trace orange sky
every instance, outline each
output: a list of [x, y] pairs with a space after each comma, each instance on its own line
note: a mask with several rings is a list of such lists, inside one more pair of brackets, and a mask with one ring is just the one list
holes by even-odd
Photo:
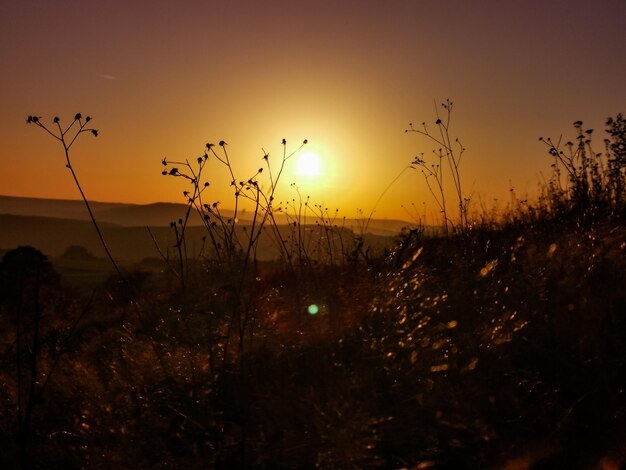
[[[284, 178], [281, 199], [293, 198], [292, 181], [315, 202], [340, 209], [345, 216], [354, 216], [358, 207], [369, 214], [387, 185], [419, 153], [429, 154], [433, 147], [417, 135], [403, 133], [409, 122], [434, 121], [433, 99], [451, 98], [455, 104], [453, 129], [467, 148], [462, 170], [467, 194], [485, 201], [507, 200], [511, 184], [520, 196], [534, 194], [542, 171], [547, 176], [551, 162], [537, 137], [571, 132], [571, 123], [581, 118], [586, 126], [601, 129], [607, 116], [626, 111], [626, 3], [620, 0], [584, 2], [580, 0], [482, 1], [359, 0], [349, 1], [163, 1], [4, 1], [0, 6], [0, 96], [0, 194], [78, 199], [59, 146], [38, 129], [24, 123], [29, 113], [68, 120], [78, 111], [92, 116], [100, 137], [85, 136], [74, 149], [74, 166], [91, 200], [145, 203], [160, 201], [183, 201], [181, 181], [161, 176], [161, 158], [176, 160], [200, 156], [205, 143], [225, 139], [237, 173], [247, 177], [262, 165], [262, 147], [277, 159], [285, 137], [291, 150], [306, 137], [324, 161], [324, 178], [312, 181], [297, 175], [291, 161]], [[433, 204], [419, 172], [406, 172], [385, 195], [376, 210], [376, 217], [409, 218], [401, 206]], [[229, 201], [220, 172], [210, 176], [215, 200]]]

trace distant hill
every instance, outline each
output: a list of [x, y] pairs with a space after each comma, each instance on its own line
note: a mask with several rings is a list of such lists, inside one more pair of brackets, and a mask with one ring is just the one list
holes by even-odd
[[[171, 222], [185, 217], [187, 205], [172, 203], [132, 204], [89, 201], [98, 222], [114, 224], [126, 227], [167, 227]], [[88, 221], [89, 217], [83, 202], [79, 200], [68, 200], [18, 197], [0, 195], [0, 214], [28, 216], [35, 216]], [[367, 225], [367, 232], [376, 235], [394, 236], [398, 234], [402, 228], [411, 225], [406, 221], [390, 219], [371, 219]], [[336, 225], [351, 230], [355, 233], [360, 234], [365, 221], [356, 219], [338, 219]], [[189, 224], [193, 226], [202, 226], [202, 221], [196, 212], [192, 211]], [[250, 222], [250, 217], [243, 213], [239, 213], [240, 223]], [[227, 210], [222, 210], [222, 214], [226, 217], [231, 217], [234, 212]], [[287, 218], [278, 219], [279, 223], [287, 223]], [[308, 223], [315, 223], [314, 218], [309, 217]], [[0, 232], [5, 231], [4, 227], [0, 226]]]
[[[105, 252], [90, 221], [47, 217], [0, 214], [0, 252], [25, 245], [33, 246], [49, 257], [59, 257], [71, 246], [81, 246], [98, 257], [105, 258]], [[108, 246], [115, 258], [122, 263], [135, 263], [147, 258], [152, 258], [160, 256], [155, 243], [166, 257], [176, 258], [174, 233], [169, 226], [153, 227], [150, 231], [145, 227], [118, 225], [100, 221], [101, 229]], [[307, 225], [303, 230], [308, 252], [314, 259], [324, 255], [327, 251], [328, 241], [326, 231], [315, 225]], [[187, 228], [186, 237], [188, 256], [193, 257], [200, 253], [207, 242], [203, 238], [207, 236], [206, 228], [199, 226], [193, 226]], [[333, 230], [331, 240], [335, 257], [353, 247], [353, 232], [347, 229]], [[263, 234], [259, 239], [257, 250], [258, 260], [276, 259], [279, 255], [276, 245], [271, 236]], [[393, 237], [369, 234], [365, 238], [366, 245], [376, 251], [391, 247], [394, 242]], [[280, 227], [282, 237], [289, 245], [292, 228], [286, 225]], [[245, 241], [248, 236], [246, 225], [240, 224], [236, 232], [240, 240]], [[211, 248], [206, 245], [204, 253]]]
[[[186, 212], [186, 206], [182, 204], [170, 203], [155, 203], [146, 205], [90, 201], [90, 205], [98, 222], [106, 222], [126, 226], [167, 226], [172, 222], [184, 217]], [[17, 197], [0, 195], [0, 214], [49, 217], [80, 220], [89, 220], [89, 216], [83, 201], [79, 200], [69, 200]], [[192, 225], [202, 225], [199, 217], [194, 213], [191, 221]], [[232, 212], [224, 211], [226, 216], [232, 215]]]
[[[106, 255], [91, 221], [47, 217], [0, 214], [0, 247], [5, 250], [24, 245], [34, 246], [48, 256], [55, 257], [61, 256], [69, 246], [82, 246], [99, 258]], [[136, 262], [148, 257], [159, 257], [158, 251], [155, 246], [155, 241], [164, 253], [174, 255], [172, 248], [175, 243], [175, 236], [169, 227], [156, 227], [151, 230], [155, 240], [151, 236], [146, 227], [126, 227], [105, 222], [99, 222], [101, 230], [110, 250], [119, 262]], [[196, 253], [200, 250], [204, 229], [200, 227], [190, 227], [187, 234], [188, 247], [191, 253]]]
[[[68, 200], [4, 196], [0, 195], [0, 214], [23, 215], [42, 216], [71, 219], [88, 220], [88, 214], [83, 202], [78, 200]], [[122, 206], [125, 204], [93, 202], [91, 207], [97, 212], [106, 211], [113, 208]]]

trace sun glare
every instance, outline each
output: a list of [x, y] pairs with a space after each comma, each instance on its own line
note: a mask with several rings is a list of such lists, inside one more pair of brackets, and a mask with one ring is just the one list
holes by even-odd
[[314, 178], [318, 177], [322, 175], [322, 163], [320, 157], [314, 152], [309, 151], [303, 153], [297, 157], [296, 166], [296, 175], [302, 176], [310, 178]]

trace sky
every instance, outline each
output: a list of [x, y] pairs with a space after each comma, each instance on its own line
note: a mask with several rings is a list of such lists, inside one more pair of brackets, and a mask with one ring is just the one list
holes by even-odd
[[[78, 199], [59, 144], [36, 127], [26, 125], [26, 115], [37, 115], [50, 122], [57, 115], [67, 125], [78, 111], [91, 116], [99, 137], [83, 135], [72, 149], [72, 162], [89, 200], [132, 203], [185, 202], [182, 192], [188, 188], [181, 179], [161, 176], [161, 160], [196, 160], [207, 142], [225, 141], [237, 178], [247, 178], [262, 166], [265, 151], [277, 166], [283, 153], [282, 138], [289, 153], [305, 139], [310, 143], [287, 162], [277, 193], [281, 200], [310, 196], [312, 203], [339, 209], [344, 216], [374, 213], [374, 217], [410, 219], [414, 206], [429, 213], [436, 207], [419, 170], [404, 170], [418, 154], [428, 159], [437, 146], [418, 134], [404, 132], [410, 122], [434, 124], [436, 103], [453, 100], [451, 131], [466, 148], [460, 168], [464, 195], [471, 197], [475, 208], [508, 202], [511, 187], [519, 198], [534, 197], [541, 180], [549, 176], [551, 160], [538, 136], [573, 135], [572, 122], [579, 120], [600, 132], [607, 117], [626, 111], [626, 2], [622, 0], [474, 0], [345, 0], [341, 1], [223, 0], [152, 1], [126, 0], [1, 0], [0, 5], [0, 195]], [[209, 167], [210, 198], [228, 206], [232, 201], [228, 175], [218, 165]], [[319, 155], [318, 175], [302, 175], [296, 160], [305, 150]]]

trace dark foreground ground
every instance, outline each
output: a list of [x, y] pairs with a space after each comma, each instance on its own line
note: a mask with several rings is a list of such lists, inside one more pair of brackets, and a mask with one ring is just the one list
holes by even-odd
[[[626, 461], [626, 230], [621, 217], [588, 223], [567, 219], [472, 231], [464, 237], [422, 240], [418, 235], [406, 235], [386, 258], [322, 267], [299, 266], [295, 273], [278, 266], [263, 266], [257, 275], [241, 282], [236, 271], [221, 271], [205, 263], [192, 268], [184, 292], [171, 272], [132, 275], [126, 284], [111, 278], [96, 289], [63, 281], [40, 259], [37, 271], [3, 261], [0, 330], [0, 467], [46, 469], [199, 468], [623, 468]], [[311, 303], [320, 307], [316, 315], [306, 313]]]

